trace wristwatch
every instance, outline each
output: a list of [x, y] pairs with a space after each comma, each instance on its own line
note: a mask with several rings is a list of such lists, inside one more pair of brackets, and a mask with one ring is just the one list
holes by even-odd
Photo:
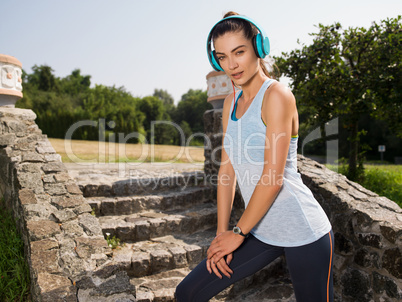
[[248, 234], [244, 234], [240, 228], [241, 227], [235, 226], [233, 229], [233, 233], [240, 235], [246, 238], [250, 235]]

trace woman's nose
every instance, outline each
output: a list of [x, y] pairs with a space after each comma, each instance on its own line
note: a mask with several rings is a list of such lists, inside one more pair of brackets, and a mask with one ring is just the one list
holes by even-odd
[[228, 66], [230, 70], [234, 70], [237, 66], [238, 68], [238, 64], [236, 60], [234, 59], [236, 58], [229, 58], [229, 66]]

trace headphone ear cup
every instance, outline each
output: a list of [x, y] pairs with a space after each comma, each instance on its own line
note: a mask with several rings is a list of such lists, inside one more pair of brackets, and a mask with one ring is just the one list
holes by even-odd
[[263, 45], [262, 36], [259, 32], [255, 37], [255, 47], [257, 54], [258, 52], [257, 56], [260, 58], [264, 58], [266, 55]]
[[259, 51], [258, 53], [257, 40], [257, 35], [255, 35], [252, 39], [252, 43], [256, 56], [260, 58]]
[[219, 63], [218, 64], [219, 60], [217, 57], [215, 50], [214, 49], [211, 53], [211, 63], [213, 68], [217, 71], [223, 71], [223, 70]]

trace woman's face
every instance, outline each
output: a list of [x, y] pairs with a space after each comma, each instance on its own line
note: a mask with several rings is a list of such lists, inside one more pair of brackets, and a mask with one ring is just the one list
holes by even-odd
[[225, 72], [235, 84], [240, 86], [245, 84], [258, 72], [260, 67], [258, 58], [255, 53], [253, 47], [252, 42], [246, 38], [244, 36], [242, 32], [228, 32], [214, 40], [214, 46], [219, 63]]

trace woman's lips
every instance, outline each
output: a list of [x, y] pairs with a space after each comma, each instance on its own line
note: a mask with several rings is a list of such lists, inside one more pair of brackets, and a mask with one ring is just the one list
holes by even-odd
[[244, 72], [240, 72], [232, 74], [232, 76], [234, 79], [238, 79], [241, 78], [241, 77], [243, 73]]

